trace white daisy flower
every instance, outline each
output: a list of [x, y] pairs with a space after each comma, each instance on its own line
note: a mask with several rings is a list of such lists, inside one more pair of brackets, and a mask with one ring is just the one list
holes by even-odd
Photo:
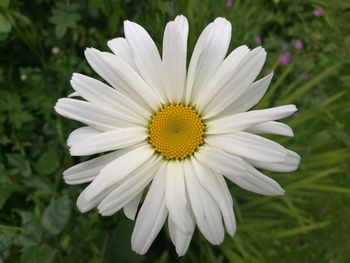
[[145, 254], [167, 219], [171, 239], [179, 256], [184, 255], [187, 250], [196, 225], [208, 241], [213, 244], [220, 244], [224, 238], [224, 225], [229, 235], [234, 235], [236, 227], [232, 198], [225, 181], [224, 177], [246, 190], [265, 195], [283, 195], [284, 191], [278, 183], [263, 174], [254, 167], [279, 172], [289, 172], [297, 169], [300, 159], [299, 155], [270, 140], [258, 135], [266, 133], [293, 136], [292, 130], [287, 125], [275, 121], [293, 114], [297, 110], [294, 104], [267, 109], [248, 111], [260, 100], [266, 91], [272, 78], [272, 73], [254, 82], [265, 62], [266, 52], [260, 47], [251, 50], [246, 46], [237, 47], [226, 57], [231, 37], [231, 23], [224, 18], [217, 18], [204, 29], [197, 42], [188, 67], [186, 67], [188, 23], [184, 16], [178, 16], [175, 20], [168, 23], [165, 29], [161, 57], [155, 44], [143, 27], [130, 21], [124, 21], [125, 38], [116, 38], [107, 43], [113, 54], [89, 48], [84, 53], [90, 65], [109, 85], [85, 75], [74, 73], [71, 82], [76, 95], [84, 99], [63, 98], [58, 100], [55, 109], [61, 115], [88, 125], [72, 132], [68, 139], [71, 155], [80, 156], [110, 152], [88, 161], [75, 165], [64, 172], [64, 181], [71, 185], [91, 182], [78, 198], [77, 205], [81, 212], [86, 212], [96, 207], [102, 215], [109, 216], [122, 209], [127, 217], [136, 221], [131, 240], [133, 250], [140, 254]]

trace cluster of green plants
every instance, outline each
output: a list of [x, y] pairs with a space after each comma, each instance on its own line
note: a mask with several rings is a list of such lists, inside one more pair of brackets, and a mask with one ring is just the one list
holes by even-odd
[[[0, 0], [0, 262], [227, 262], [326, 262], [342, 263], [349, 262], [350, 232], [348, 225], [350, 221], [349, 193], [350, 132], [350, 62], [350, 1], [306, 0], [289, 1], [285, 0], [229, 1], [203, 0], [143, 1], [121, 0], [67, 0], [63, 1], [45, 0]], [[62, 174], [63, 170], [87, 158], [69, 157], [65, 139], [79, 124], [59, 117], [53, 110], [56, 100], [71, 93], [69, 81], [73, 71], [96, 76], [84, 59], [83, 52], [87, 46], [107, 50], [106, 40], [123, 35], [123, 20], [132, 20], [144, 26], [160, 48], [165, 24], [178, 14], [184, 14], [188, 18], [190, 26], [189, 51], [193, 50], [197, 38], [204, 27], [217, 16], [224, 16], [233, 23], [233, 35], [231, 49], [243, 44], [254, 47], [259, 37], [268, 54], [262, 76], [273, 70], [275, 74], [270, 89], [257, 108], [262, 108], [292, 103], [299, 107], [298, 113], [284, 121], [294, 129], [295, 138], [272, 138], [300, 154], [302, 159], [299, 170], [289, 174], [267, 173], [286, 189], [287, 195], [280, 197], [265, 197], [245, 191], [229, 182], [229, 186], [233, 197], [238, 229], [234, 237], [227, 236], [221, 246], [211, 246], [197, 230], [187, 253], [183, 258], [177, 258], [165, 226], [145, 257], [136, 255], [130, 250], [130, 237], [134, 222], [125, 218], [121, 211], [112, 217], [102, 217], [95, 211], [80, 215], [74, 203], [84, 186], [69, 186], [64, 184]], [[279, 62], [282, 52], [289, 52], [291, 60], [283, 65]], [[302, 48], [294, 48], [296, 40], [302, 40]], [[313, 14], [315, 8], [322, 11], [320, 17]]]

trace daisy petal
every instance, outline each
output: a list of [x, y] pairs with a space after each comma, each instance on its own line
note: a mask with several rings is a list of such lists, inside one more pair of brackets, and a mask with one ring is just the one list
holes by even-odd
[[150, 183], [159, 167], [160, 162], [160, 158], [152, 158], [147, 161], [141, 166], [133, 173], [128, 176], [119, 184], [101, 201], [97, 207], [101, 215], [106, 216], [110, 216], [117, 212], [139, 194]]
[[200, 183], [210, 194], [219, 206], [225, 223], [226, 228], [228, 232], [232, 237], [236, 230], [236, 226], [234, 214], [232, 206], [232, 199], [231, 201], [227, 199], [227, 194], [224, 193], [228, 191], [227, 185], [224, 187], [218, 180], [215, 174], [208, 168], [199, 163], [195, 158], [192, 158], [191, 161], [198, 177]]
[[231, 174], [235, 176], [244, 176], [246, 172], [247, 167], [245, 162], [239, 157], [228, 153], [217, 148], [213, 147], [209, 145], [203, 145], [199, 151], [195, 152], [195, 156], [198, 161], [203, 165], [208, 167], [215, 172], [219, 174]]
[[186, 67], [187, 46], [188, 28], [188, 24], [187, 19], [183, 16], [178, 16], [175, 20], [168, 23], [165, 29], [163, 41], [163, 46], [162, 63], [164, 71], [165, 91], [169, 103], [180, 103], [184, 96], [185, 89]]
[[232, 134], [214, 135], [210, 135], [205, 138], [206, 142], [211, 145], [220, 148], [229, 153], [254, 160], [272, 162], [270, 161], [279, 162], [284, 162], [287, 155], [287, 150], [282, 146], [277, 143], [263, 137], [248, 133], [244, 132], [237, 132]]
[[[240, 62], [233, 70], [226, 70], [225, 75], [220, 78], [215, 79], [207, 85], [211, 85], [213, 87], [213, 91], [207, 96], [207, 103], [203, 102], [200, 106], [204, 109], [202, 113], [204, 119], [210, 118], [222, 112], [238, 98], [253, 82], [258, 75], [261, 70], [266, 58], [266, 52], [263, 48], [259, 47], [249, 52]], [[201, 111], [202, 109], [198, 109]]]
[[255, 167], [250, 166], [248, 169], [248, 173], [244, 177], [240, 176], [234, 177], [229, 177], [228, 179], [242, 188], [249, 191], [264, 195], [271, 196], [280, 195], [284, 195], [285, 191], [283, 189], [277, 182], [270, 178], [266, 176], [254, 168]]
[[190, 161], [185, 159], [184, 164], [185, 177], [187, 190], [192, 209], [193, 210], [198, 227], [207, 240], [213, 244], [219, 244], [223, 242], [224, 236], [224, 230], [220, 210], [216, 202], [207, 191], [203, 188], [199, 182], [196, 173]]
[[150, 159], [154, 152], [152, 148], [147, 144], [143, 144], [137, 148], [122, 155], [118, 158], [111, 162], [101, 170], [100, 174], [96, 178], [87, 188], [86, 197], [88, 199], [92, 199], [104, 192], [112, 188], [139, 167], [143, 165], [146, 161]]
[[248, 132], [256, 134], [273, 134], [286, 136], [293, 137], [294, 135], [292, 129], [287, 125], [283, 123], [279, 122], [272, 121], [268, 121], [266, 122], [260, 123], [252, 126], [247, 129]]
[[131, 238], [132, 250], [139, 254], [145, 254], [148, 250], [151, 244], [161, 229], [166, 219], [167, 214], [167, 210], [165, 202], [165, 180], [166, 182], [165, 171], [166, 166], [167, 165], [163, 164], [156, 173], [152, 183], [148, 192], [146, 196], [143, 204], [138, 214], [133, 232]]
[[117, 38], [115, 38], [107, 42], [108, 47], [111, 49], [114, 54], [118, 55], [128, 64], [136, 71], [137, 71], [137, 68], [135, 64], [131, 50], [125, 38], [119, 37]]
[[54, 108], [56, 112], [63, 116], [86, 124], [96, 129], [104, 131], [113, 130], [117, 128], [136, 126], [132, 122], [133, 120], [126, 115], [92, 103], [74, 99], [64, 98], [58, 100]]
[[66, 183], [72, 185], [79, 184], [92, 181], [98, 174], [102, 168], [115, 159], [119, 157], [123, 152], [123, 154], [127, 151], [119, 151], [108, 154], [83, 162], [71, 167], [63, 172], [64, 179]]
[[89, 136], [88, 138], [80, 142], [73, 145], [70, 149], [70, 154], [73, 156], [81, 156], [99, 153], [114, 150], [125, 148], [135, 145], [145, 140], [148, 136], [147, 129], [140, 127], [131, 127], [133, 128], [128, 128], [105, 132]]
[[151, 113], [146, 107], [142, 107], [127, 96], [123, 95], [123, 94], [100, 81], [82, 74], [74, 73], [71, 80], [71, 85], [79, 94], [81, 96], [88, 101], [104, 106], [131, 116], [142, 121], [148, 118]]
[[180, 230], [170, 217], [168, 217], [168, 226], [171, 240], [175, 246], [178, 256], [183, 256], [187, 251], [192, 238], [195, 226], [195, 224], [193, 224], [193, 229], [190, 231], [186, 233]]
[[143, 191], [142, 191], [137, 195], [130, 201], [125, 205], [123, 209], [124, 213], [128, 219], [135, 221], [135, 215], [136, 217], [138, 207], [142, 197]]
[[255, 160], [247, 159], [245, 160], [251, 164], [256, 167], [267, 170], [278, 172], [290, 172], [295, 171], [298, 167], [300, 162], [300, 158], [301, 158], [298, 154], [292, 151], [288, 150], [286, 160], [283, 162], [263, 162]]
[[228, 49], [231, 38], [231, 23], [224, 18], [217, 18], [204, 29], [197, 42], [191, 58], [188, 70], [185, 104], [187, 104], [200, 93], [201, 88], [214, 74], [225, 57]]
[[266, 92], [269, 86], [273, 76], [273, 72], [253, 83], [236, 99], [225, 109], [219, 114], [216, 116], [220, 117], [226, 115], [231, 115], [235, 113], [245, 112], [246, 111], [255, 106], [261, 99]]
[[141, 26], [133, 22], [128, 21], [124, 21], [124, 30], [126, 39], [131, 50], [133, 55], [134, 61], [141, 75], [150, 87], [153, 87], [156, 92], [157, 96], [163, 104], [166, 100], [166, 94], [165, 96], [163, 81], [160, 73], [162, 68], [160, 55], [156, 46], [154, 42], [145, 29]]
[[286, 117], [294, 113], [298, 109], [293, 105], [285, 105], [281, 106], [262, 110], [256, 110], [247, 112], [239, 113], [209, 121], [207, 124], [207, 134], [219, 134], [230, 133], [244, 130], [254, 125], [265, 122], [270, 121], [281, 119]]
[[169, 214], [172, 219], [183, 232], [188, 232], [192, 227], [192, 223], [191, 216], [186, 207], [187, 205], [186, 189], [183, 168], [183, 163], [178, 161], [172, 161], [168, 163], [166, 171], [166, 182], [165, 199]]
[[121, 59], [117, 56], [107, 52], [101, 52], [93, 48], [85, 49], [85, 54], [86, 58], [90, 65], [94, 70], [98, 74], [116, 89], [123, 93], [125, 95], [132, 99], [137, 103], [145, 106], [149, 106], [151, 110], [158, 108], [159, 104], [158, 96], [155, 90], [147, 84], [135, 70]]
[[67, 145], [70, 147], [75, 144], [77, 144], [94, 135], [96, 135], [102, 133], [102, 132], [96, 129], [86, 126], [73, 130], [75, 131], [71, 132], [67, 140]]

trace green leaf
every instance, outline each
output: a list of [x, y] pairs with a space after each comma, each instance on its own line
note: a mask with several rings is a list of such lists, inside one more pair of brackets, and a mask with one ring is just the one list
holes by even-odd
[[41, 155], [37, 161], [35, 165], [35, 168], [37, 172], [41, 174], [46, 175], [53, 173], [59, 166], [60, 162], [60, 159], [58, 154], [57, 151], [51, 150], [49, 150]]
[[4, 8], [8, 8], [10, 3], [10, 0], [0, 0], [0, 6]]
[[14, 191], [10, 188], [5, 186], [0, 186], [0, 208], [1, 210], [3, 206], [4, 206], [6, 202], [9, 198], [13, 192]]
[[27, 248], [24, 252], [21, 257], [21, 262], [26, 263], [43, 263], [43, 262], [47, 263], [54, 262], [56, 251], [49, 247], [45, 245], [39, 247], [35, 246]]
[[50, 233], [54, 235], [56, 235], [62, 232], [66, 226], [69, 221], [71, 214], [71, 202], [68, 196], [63, 196], [57, 200], [55, 200], [45, 209], [42, 220], [42, 224], [45, 229]]
[[5, 16], [0, 13], [0, 33], [7, 33], [11, 31], [11, 24]]

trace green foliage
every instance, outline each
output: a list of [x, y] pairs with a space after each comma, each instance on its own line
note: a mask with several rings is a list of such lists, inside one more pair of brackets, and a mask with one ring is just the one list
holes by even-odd
[[[349, 198], [350, 125], [349, 116], [350, 102], [349, 89], [350, 5], [347, 1], [309, 0], [233, 1], [233, 7], [227, 7], [224, 0], [163, 1], [99, 0], [88, 1], [78, 0], [59, 1], [47, 0], [0, 0], [0, 234], [0, 262], [236, 262], [282, 262], [328, 262], [343, 263], [350, 262], [348, 250], [350, 242], [348, 224], [350, 220]], [[121, 212], [111, 217], [101, 217], [94, 211], [82, 215], [75, 206], [75, 201], [84, 186], [67, 186], [62, 179], [62, 171], [85, 158], [71, 158], [67, 152], [66, 140], [69, 134], [78, 124], [57, 116], [52, 107], [59, 98], [70, 94], [69, 80], [73, 71], [96, 76], [83, 58], [83, 51], [87, 46], [107, 50], [106, 40], [123, 35], [122, 22], [128, 18], [145, 26], [160, 48], [166, 22], [178, 14], [185, 14], [190, 22], [189, 51], [193, 49], [197, 38], [204, 27], [217, 16], [224, 16], [233, 23], [233, 36], [231, 48], [244, 44], [255, 47], [254, 36], [259, 35], [269, 54], [262, 75], [274, 70], [274, 77], [270, 89], [257, 108], [293, 103], [299, 107], [299, 115], [285, 120], [295, 132], [295, 138], [272, 138], [302, 155], [301, 169], [289, 174], [267, 173], [286, 189], [287, 193], [284, 197], [265, 197], [247, 192], [230, 183], [238, 227], [235, 237], [227, 236], [222, 246], [212, 247], [197, 230], [187, 255], [178, 259], [170, 241], [166, 228], [162, 231], [146, 256], [138, 256], [130, 250], [130, 240], [133, 224]], [[279, 55], [288, 50], [293, 57], [290, 65], [279, 65]], [[297, 50], [293, 46], [296, 39], [301, 39], [304, 45], [303, 49]], [[311, 14], [315, 8], [321, 8], [324, 16], [316, 17]]]

